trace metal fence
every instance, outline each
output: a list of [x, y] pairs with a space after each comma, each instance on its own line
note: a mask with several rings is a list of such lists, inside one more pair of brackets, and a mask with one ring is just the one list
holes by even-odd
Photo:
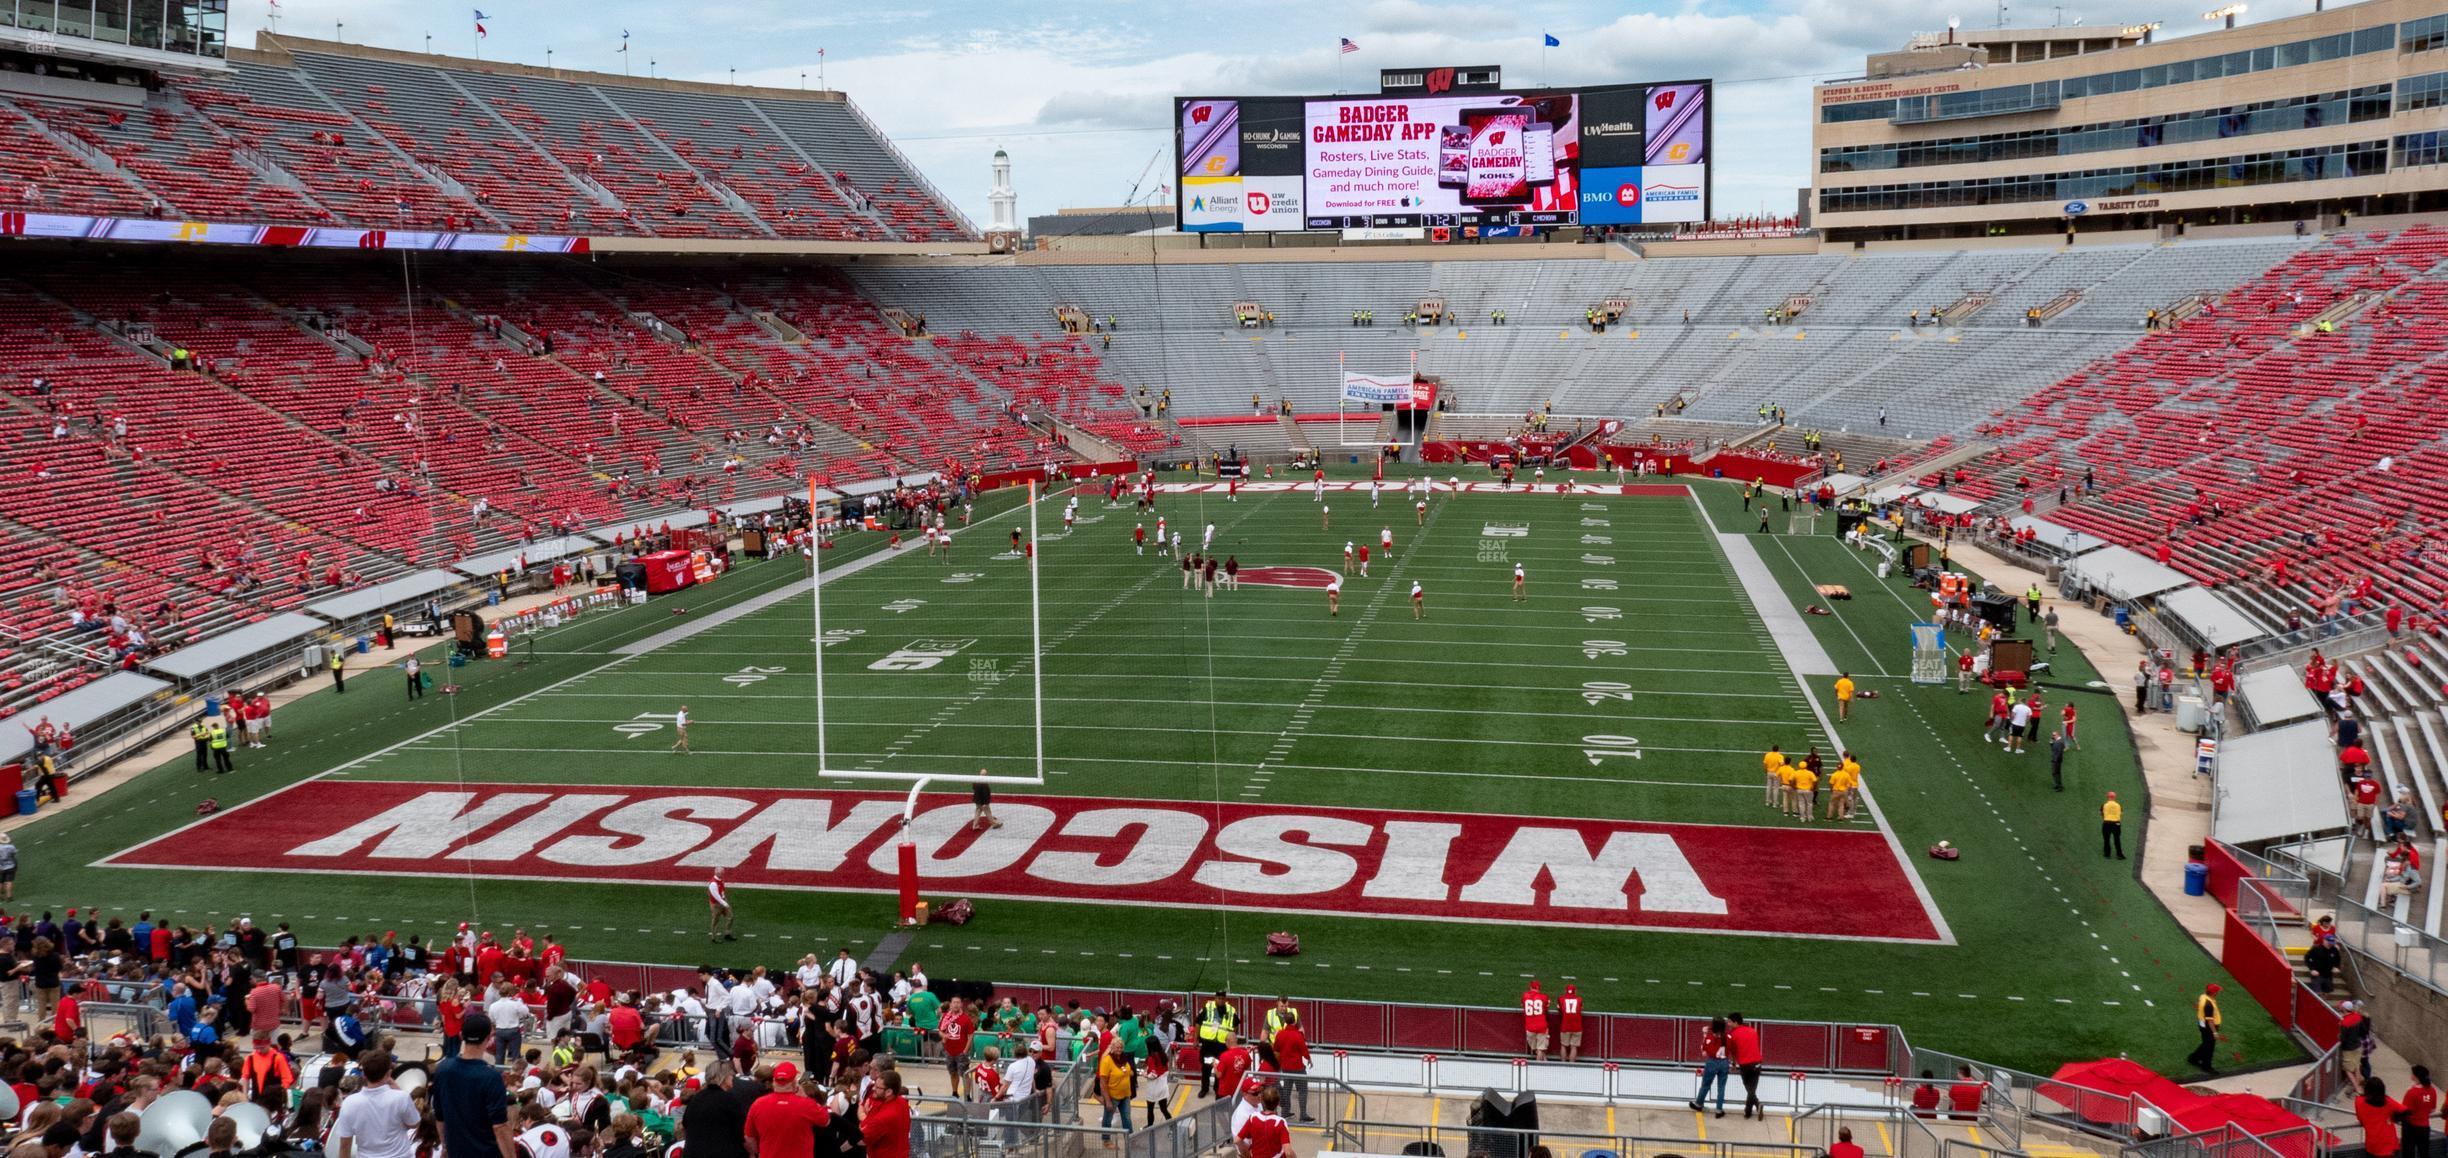
[[2413, 925], [2397, 922], [2393, 917], [2341, 896], [2335, 902], [2340, 939], [2344, 945], [2442, 994], [2448, 994], [2448, 942]]
[[1890, 1146], [1892, 1158], [1944, 1158], [1939, 1139], [1927, 1122], [1901, 1107], [1875, 1108], [1825, 1103], [1794, 1117], [1790, 1125], [1789, 1140], [1825, 1152], [1840, 1140], [1839, 1130], [1854, 1127], [1857, 1141], [1882, 1131]]
[[[1350, 1148], [1370, 1154], [1409, 1154], [1440, 1158], [1529, 1158], [1539, 1146], [1558, 1154], [1601, 1152], [1619, 1158], [1816, 1158], [1821, 1149], [1816, 1144], [1802, 1143], [1704, 1141], [1696, 1139], [1593, 1134], [1471, 1126], [1441, 1126], [1433, 1124], [1353, 1121], [1345, 1125]], [[1174, 1158], [1170, 1155], [1133, 1155], [1128, 1158]]]

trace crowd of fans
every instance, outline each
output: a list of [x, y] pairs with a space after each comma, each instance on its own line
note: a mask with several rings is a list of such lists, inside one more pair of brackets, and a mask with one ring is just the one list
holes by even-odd
[[[195, 1090], [216, 1112], [252, 1102], [291, 1148], [340, 1150], [345, 1137], [362, 1158], [429, 1158], [443, 1151], [515, 1158], [651, 1158], [687, 1146], [696, 1158], [904, 1157], [914, 1112], [1015, 1123], [1065, 1120], [1065, 1095], [1102, 1105], [1105, 1125], [1131, 1129], [1133, 1100], [1151, 1121], [1173, 1113], [1175, 1070], [1218, 1096], [1246, 1094], [1233, 1125], [1272, 1114], [1278, 1097], [1308, 1120], [1302, 1090], [1273, 1090], [1278, 1075], [1306, 1073], [1309, 1049], [1288, 999], [1263, 1012], [1265, 1034], [1243, 1038], [1236, 1006], [1221, 993], [1193, 1014], [1166, 1000], [1139, 1011], [998, 1002], [951, 983], [940, 993], [920, 964], [889, 973], [863, 968], [844, 949], [828, 962], [811, 953], [789, 967], [699, 968], [693, 983], [657, 993], [625, 989], [567, 957], [554, 937], [462, 928], [446, 941], [370, 933], [323, 952], [303, 948], [288, 925], [188, 924], [79, 910], [20, 914], [0, 926], [0, 1023], [26, 1027], [15, 1049], [0, 1048], [0, 1081], [16, 1088], [28, 1135], [56, 1147], [44, 1158], [123, 1151], [134, 1143], [142, 1113], [170, 1091]], [[240, 1149], [218, 1116], [205, 1140], [214, 1156]], [[98, 1003], [113, 1016], [90, 1028], [86, 1017]]]

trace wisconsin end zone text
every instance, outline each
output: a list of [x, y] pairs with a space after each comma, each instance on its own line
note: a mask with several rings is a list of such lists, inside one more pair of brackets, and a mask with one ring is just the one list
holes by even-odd
[[[1073, 903], [1235, 908], [1330, 915], [1933, 942], [1942, 938], [1885, 841], [1876, 833], [1254, 805], [1215, 805], [1048, 796], [997, 799], [1001, 830], [971, 831], [965, 798], [922, 808], [912, 826], [925, 888], [968, 896]], [[270, 872], [461, 876], [698, 886], [718, 866], [739, 886], [872, 893], [894, 892], [900, 794], [742, 789], [677, 790], [488, 784], [323, 781], [304, 782], [113, 856], [104, 866], [172, 869], [235, 864]]]

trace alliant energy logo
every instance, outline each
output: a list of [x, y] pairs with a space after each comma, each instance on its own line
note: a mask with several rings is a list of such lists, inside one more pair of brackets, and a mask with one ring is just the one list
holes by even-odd
[[[966, 896], [1102, 904], [1223, 907], [1343, 916], [1663, 929], [1920, 942], [1944, 940], [1887, 841], [1875, 831], [1698, 825], [1289, 806], [1043, 796], [998, 799], [999, 830], [973, 831], [966, 793], [920, 809], [911, 827], [924, 889]], [[105, 867], [458, 877], [470, 873], [513, 879], [699, 887], [717, 866], [741, 887], [884, 893], [896, 889], [899, 793], [376, 782], [331, 779], [303, 782], [108, 858]]]

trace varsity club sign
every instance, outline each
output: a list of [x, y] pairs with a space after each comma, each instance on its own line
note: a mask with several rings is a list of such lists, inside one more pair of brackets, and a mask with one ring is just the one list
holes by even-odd
[[[1801, 936], [1931, 943], [1945, 940], [1884, 838], [1875, 831], [1677, 824], [1273, 805], [1033, 796], [997, 800], [1001, 829], [974, 832], [965, 793], [923, 805], [911, 826], [923, 891], [936, 895], [1099, 904], [1232, 908], [1322, 915]], [[737, 887], [895, 893], [901, 793], [319, 780], [302, 782], [102, 860], [102, 867], [462, 877], [700, 887], [718, 866]]]

